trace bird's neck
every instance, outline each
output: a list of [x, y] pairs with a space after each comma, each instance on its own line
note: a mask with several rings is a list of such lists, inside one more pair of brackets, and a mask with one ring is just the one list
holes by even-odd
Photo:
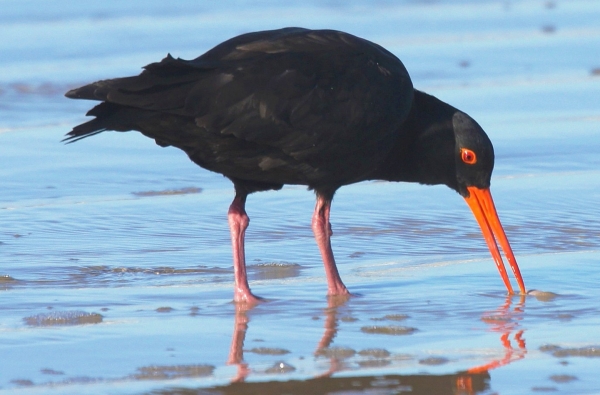
[[452, 116], [457, 110], [453, 107], [428, 94], [415, 90], [412, 108], [406, 120], [398, 132], [398, 138], [395, 144], [377, 171], [374, 178], [392, 181], [417, 182], [423, 184], [445, 184], [454, 189], [456, 180], [455, 159], [455, 140], [452, 121]]

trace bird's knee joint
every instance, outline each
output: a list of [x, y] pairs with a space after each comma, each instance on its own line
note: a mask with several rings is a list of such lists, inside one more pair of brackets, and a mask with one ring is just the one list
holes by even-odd
[[230, 226], [234, 226], [239, 227], [244, 230], [248, 227], [250, 220], [246, 213], [237, 211], [230, 210], [228, 214], [228, 219]]

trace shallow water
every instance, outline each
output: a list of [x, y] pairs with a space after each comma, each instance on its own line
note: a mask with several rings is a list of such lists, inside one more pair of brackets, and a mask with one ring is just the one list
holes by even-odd
[[[0, 393], [123, 394], [337, 394], [448, 393], [516, 394], [553, 392], [579, 394], [600, 393], [600, 289], [600, 154], [600, 59], [600, 7], [593, 1], [505, 1], [305, 2], [292, 7], [269, 1], [208, 3], [182, 2], [176, 8], [161, 2], [44, 2], [4, 1], [0, 21], [0, 60], [0, 328]], [[189, 59], [237, 33], [286, 26], [325, 27], [348, 31], [386, 46], [403, 60], [418, 87], [469, 113], [483, 126], [494, 143], [497, 157], [491, 192], [529, 289], [540, 290], [533, 295], [507, 297], [476, 223], [461, 198], [447, 188], [373, 182], [341, 188], [332, 206], [333, 245], [343, 280], [357, 297], [327, 300], [322, 264], [309, 226], [315, 197], [300, 186], [250, 196], [247, 206], [251, 221], [246, 240], [252, 290], [270, 301], [245, 312], [232, 304], [232, 270], [226, 212], [234, 193], [227, 179], [196, 167], [177, 149], [163, 149], [137, 133], [105, 133], [68, 146], [58, 142], [71, 127], [82, 122], [90, 103], [63, 99], [65, 90], [97, 79], [136, 74], [142, 65], [161, 59], [167, 52]]]

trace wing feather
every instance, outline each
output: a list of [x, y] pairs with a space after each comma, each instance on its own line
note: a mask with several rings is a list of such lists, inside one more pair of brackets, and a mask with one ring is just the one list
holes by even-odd
[[[117, 130], [136, 129], [162, 143], [180, 147], [198, 163], [227, 175], [217, 164], [211, 165], [212, 159], [250, 155], [250, 147], [263, 155], [255, 164], [263, 169], [282, 166], [282, 161], [288, 160], [307, 169], [318, 169], [319, 178], [334, 175], [343, 182], [350, 182], [353, 177], [362, 177], [378, 165], [392, 145], [412, 103], [413, 91], [410, 77], [401, 62], [393, 55], [378, 45], [345, 33], [330, 30], [312, 31], [297, 27], [242, 35], [222, 43], [198, 58], [188, 61], [168, 56], [160, 62], [148, 65], [139, 76], [100, 81], [68, 92], [67, 97], [100, 100], [111, 105], [102, 112], [108, 121], [102, 123], [102, 115], [88, 123], [88, 127], [70, 133], [71, 138], [81, 138], [108, 129]], [[135, 124], [134, 110], [138, 108], [144, 121], [160, 114], [172, 120], [175, 115], [190, 119], [197, 129], [150, 128], [143, 122]], [[206, 150], [198, 150], [194, 138], [211, 140], [213, 150], [229, 149], [233, 152], [209, 155]], [[119, 126], [119, 114], [123, 114], [128, 122]], [[228, 143], [217, 144], [219, 136]], [[192, 155], [207, 156], [194, 159]]]

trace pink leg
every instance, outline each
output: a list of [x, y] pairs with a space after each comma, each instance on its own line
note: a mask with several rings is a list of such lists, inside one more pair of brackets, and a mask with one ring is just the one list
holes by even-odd
[[234, 266], [234, 278], [235, 282], [234, 289], [234, 302], [243, 303], [255, 303], [264, 300], [252, 294], [248, 284], [245, 260], [244, 243], [245, 232], [249, 223], [249, 218], [245, 211], [245, 205], [246, 195], [237, 194], [229, 208], [228, 215], [228, 219], [232, 242]]
[[331, 226], [329, 221], [331, 200], [328, 199], [318, 194], [315, 210], [312, 219], [312, 229], [323, 260], [326, 275], [328, 284], [328, 295], [347, 295], [349, 292], [343, 283], [338, 272], [331, 247], [330, 238], [332, 234]]

